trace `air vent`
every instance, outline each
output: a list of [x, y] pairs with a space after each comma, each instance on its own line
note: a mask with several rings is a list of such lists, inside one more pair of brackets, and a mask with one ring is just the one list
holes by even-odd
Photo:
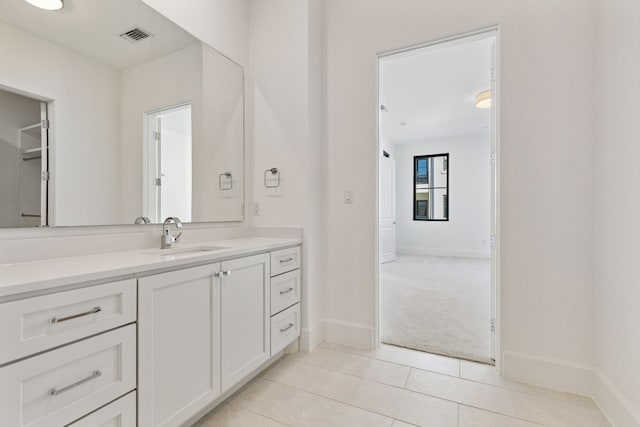
[[127, 31], [120, 35], [120, 37], [132, 43], [137, 43], [145, 39], [153, 36], [151, 33], [138, 27], [136, 27]]

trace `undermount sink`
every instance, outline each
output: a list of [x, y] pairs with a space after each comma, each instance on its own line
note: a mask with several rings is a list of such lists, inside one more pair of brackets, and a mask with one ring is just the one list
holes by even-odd
[[157, 249], [142, 251], [141, 253], [149, 255], [164, 256], [182, 256], [202, 254], [213, 252], [221, 250], [228, 249], [228, 247], [214, 246], [198, 246], [196, 247], [191, 247], [179, 248], [181, 247], [166, 249]]

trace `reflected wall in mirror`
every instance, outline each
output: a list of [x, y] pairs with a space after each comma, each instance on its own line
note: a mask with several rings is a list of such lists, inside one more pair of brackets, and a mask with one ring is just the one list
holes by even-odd
[[414, 198], [414, 206], [413, 213], [415, 221], [449, 221], [449, 154], [440, 154], [436, 155], [414, 156], [414, 186], [413, 190]]
[[52, 12], [35, 8], [23, 0], [3, 0], [0, 5], [0, 135], [0, 227], [63, 226], [127, 224], [146, 218], [155, 224], [170, 216], [176, 216], [187, 222], [242, 221], [244, 202], [244, 117], [242, 68], [195, 38], [139, 0], [88, 0], [67, 2], [60, 12]]

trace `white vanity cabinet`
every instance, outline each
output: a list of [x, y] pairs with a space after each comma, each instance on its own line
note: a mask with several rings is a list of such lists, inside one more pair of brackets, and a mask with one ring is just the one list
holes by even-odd
[[212, 258], [185, 257], [185, 261], [170, 256], [145, 270], [144, 266], [126, 272], [114, 270], [112, 277], [99, 270], [100, 278], [81, 276], [69, 281], [58, 292], [54, 286], [45, 293], [0, 300], [0, 426], [57, 427], [84, 426], [154, 427], [187, 426], [223, 400], [266, 365], [300, 335], [300, 246], [256, 239], [254, 242], [239, 241], [240, 251]]
[[224, 392], [243, 379], [270, 358], [270, 340], [269, 253], [138, 278], [139, 371], [138, 388], [138, 425], [143, 426], [180, 426], [210, 404]]
[[206, 265], [138, 278], [138, 328], [139, 333], [138, 426], [180, 426], [216, 399], [220, 394], [220, 263]]
[[268, 253], [229, 261], [222, 263], [222, 313], [221, 317], [222, 335], [222, 391], [224, 392], [240, 381], [270, 358], [270, 294], [269, 290], [270, 266], [270, 258]]
[[16, 427], [24, 426], [39, 427], [65, 426], [136, 388], [136, 325], [130, 325], [77, 342], [0, 368], [0, 425]]
[[271, 304], [270, 335], [271, 341], [270, 355], [275, 355], [280, 352], [300, 336], [300, 316], [301, 276], [300, 272], [301, 262], [301, 252], [299, 246], [293, 247], [271, 252], [271, 275], [270, 282]]

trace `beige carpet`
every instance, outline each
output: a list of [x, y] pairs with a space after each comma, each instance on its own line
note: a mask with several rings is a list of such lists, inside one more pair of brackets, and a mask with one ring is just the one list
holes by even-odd
[[490, 345], [490, 260], [465, 258], [417, 256], [399, 256], [396, 261], [381, 265], [381, 337], [383, 343], [485, 363], [492, 363]]

